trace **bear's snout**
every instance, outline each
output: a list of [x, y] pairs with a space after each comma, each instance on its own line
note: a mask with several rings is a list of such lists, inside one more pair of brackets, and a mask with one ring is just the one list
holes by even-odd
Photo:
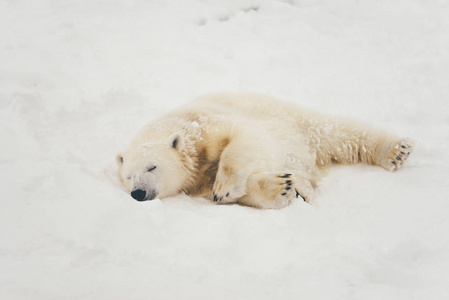
[[131, 196], [136, 200], [139, 201], [152, 200], [156, 198], [157, 194], [158, 193], [154, 190], [147, 191], [140, 189], [136, 189], [131, 192]]
[[144, 201], [146, 196], [146, 191], [140, 189], [136, 189], [138, 190], [135, 190], [131, 192], [131, 196], [138, 201]]

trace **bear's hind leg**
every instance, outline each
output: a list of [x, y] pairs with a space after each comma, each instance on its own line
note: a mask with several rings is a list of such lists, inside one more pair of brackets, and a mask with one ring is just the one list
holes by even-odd
[[392, 144], [386, 155], [384, 153], [384, 156], [380, 163], [381, 166], [390, 171], [395, 171], [402, 167], [403, 164], [413, 150], [414, 146], [413, 142], [407, 139], [404, 139]]
[[238, 202], [243, 204], [261, 208], [266, 208], [277, 209], [285, 207], [295, 199], [300, 197], [307, 202], [311, 200], [313, 192], [313, 188], [310, 181], [300, 178], [288, 172], [262, 172], [251, 175], [248, 180], [247, 187], [247, 195], [239, 199]]
[[363, 163], [374, 165], [378, 165], [390, 171], [394, 171], [400, 168], [413, 150], [413, 142], [407, 139], [401, 139], [384, 131], [375, 129], [365, 125], [345, 120], [337, 120], [329, 123], [328, 130], [325, 134], [309, 133], [312, 137], [312, 148], [317, 149], [317, 159], [316, 161], [318, 166], [326, 166], [332, 163], [348, 164]]

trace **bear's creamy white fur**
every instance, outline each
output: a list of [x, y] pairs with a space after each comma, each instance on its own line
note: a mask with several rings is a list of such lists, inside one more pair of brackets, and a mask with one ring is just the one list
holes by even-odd
[[363, 163], [381, 166], [391, 171], [399, 169], [413, 149], [412, 143], [368, 126], [344, 119], [319, 114], [290, 103], [254, 94], [215, 94], [202, 97], [187, 104], [150, 123], [139, 132], [126, 152], [117, 156], [121, 179], [136, 200], [148, 200], [173, 196], [180, 192], [195, 196], [202, 196], [220, 203], [237, 203], [263, 208], [283, 208], [299, 196], [310, 202], [316, 181], [323, 175], [325, 168], [333, 164], [346, 164]]

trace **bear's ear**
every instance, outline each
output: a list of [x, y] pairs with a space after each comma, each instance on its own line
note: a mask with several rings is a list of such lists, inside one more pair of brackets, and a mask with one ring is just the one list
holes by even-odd
[[169, 147], [173, 148], [179, 151], [183, 150], [185, 145], [184, 136], [180, 133], [175, 133], [169, 137]]
[[120, 165], [120, 168], [123, 164], [123, 153], [118, 153], [116, 156], [116, 161], [119, 167]]

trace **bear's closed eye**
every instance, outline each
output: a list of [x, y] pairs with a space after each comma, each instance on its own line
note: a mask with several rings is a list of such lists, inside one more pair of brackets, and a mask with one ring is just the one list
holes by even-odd
[[147, 171], [150, 172], [156, 169], [156, 166], [151, 166], [147, 168]]

